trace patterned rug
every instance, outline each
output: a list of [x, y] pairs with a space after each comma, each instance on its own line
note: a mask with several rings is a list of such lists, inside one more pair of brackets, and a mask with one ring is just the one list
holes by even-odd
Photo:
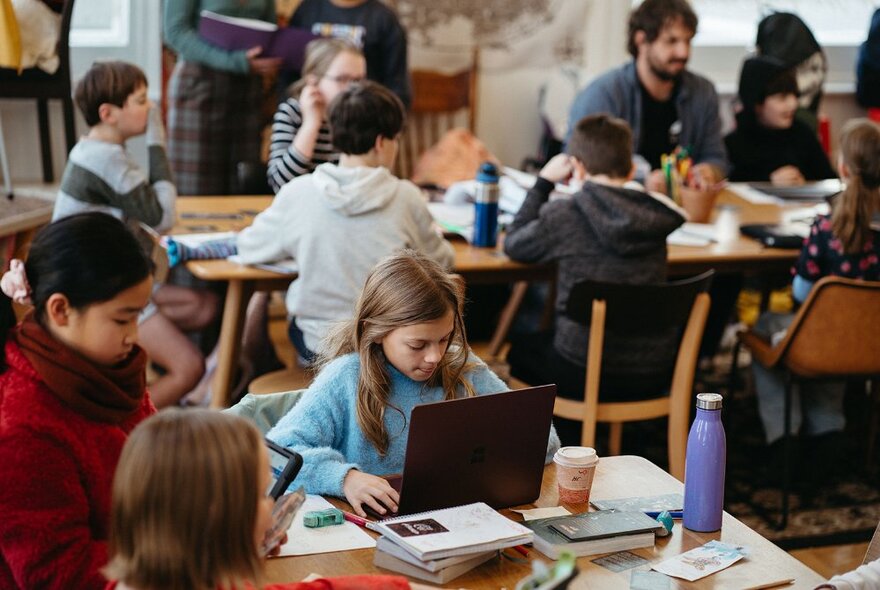
[[[728, 459], [726, 494], [726, 510], [784, 549], [790, 549], [866, 541], [870, 539], [880, 519], [880, 479], [875, 466], [866, 466], [867, 419], [871, 411], [867, 397], [855, 386], [848, 391], [846, 403], [847, 429], [842, 435], [795, 441], [788, 526], [780, 531], [773, 526], [780, 518], [782, 445], [767, 447], [757, 410], [757, 402], [748, 378], [751, 372], [742, 368], [740, 374], [746, 382], [740, 384], [732, 400], [726, 399], [729, 413], [727, 417]], [[704, 380], [707, 384], [721, 377], [726, 391], [727, 369], [721, 374], [705, 375]], [[739, 367], [748, 367], [748, 362], [740, 362]]]

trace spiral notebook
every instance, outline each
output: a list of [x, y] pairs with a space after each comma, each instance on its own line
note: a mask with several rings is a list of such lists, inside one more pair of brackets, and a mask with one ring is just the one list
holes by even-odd
[[385, 520], [374, 524], [373, 528], [422, 561], [433, 560], [494, 550], [532, 542], [533, 534], [531, 530], [503, 516], [483, 502], [475, 503]]

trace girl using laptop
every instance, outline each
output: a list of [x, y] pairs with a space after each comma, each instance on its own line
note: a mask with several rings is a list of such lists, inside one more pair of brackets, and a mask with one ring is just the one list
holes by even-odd
[[214, 590], [225, 588], [277, 590], [381, 590], [428, 589], [398, 576], [362, 575], [262, 586], [264, 560], [261, 556], [261, 545], [272, 523], [272, 500], [265, 492], [271, 480], [268, 454], [260, 433], [247, 419], [210, 410], [183, 410], [169, 409], [146, 421], [134, 431], [123, 449], [113, 483], [112, 518], [109, 547], [110, 563], [104, 570], [111, 582], [106, 590], [134, 590], [165, 589]]
[[[365, 516], [364, 503], [380, 514], [397, 511], [399, 495], [381, 475], [402, 472], [409, 429], [409, 417], [414, 405], [464, 397], [508, 391], [507, 387], [487, 366], [469, 351], [462, 319], [464, 286], [460, 279], [445, 272], [438, 263], [413, 251], [404, 251], [379, 263], [367, 278], [352, 319], [330, 336], [321, 355], [320, 372], [298, 404], [267, 434], [269, 439], [300, 452], [305, 463], [293, 485], [304, 485], [308, 493], [345, 497], [359, 515]], [[551, 427], [547, 458], [548, 463], [560, 441]]]

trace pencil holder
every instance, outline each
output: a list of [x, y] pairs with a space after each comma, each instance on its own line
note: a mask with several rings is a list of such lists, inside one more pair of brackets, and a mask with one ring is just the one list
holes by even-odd
[[710, 219], [718, 195], [720, 191], [716, 189], [701, 190], [692, 188], [682, 185], [679, 190], [682, 206], [688, 214], [690, 222], [701, 223], [708, 223]]

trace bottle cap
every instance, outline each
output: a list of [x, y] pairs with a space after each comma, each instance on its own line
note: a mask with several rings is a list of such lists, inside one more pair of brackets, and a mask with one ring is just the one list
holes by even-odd
[[479, 182], [498, 183], [499, 177], [497, 167], [491, 162], [483, 162], [477, 172], [476, 180]]
[[711, 410], [719, 410], [722, 408], [723, 398], [719, 393], [701, 393], [697, 395], [697, 402], [696, 406], [698, 409]]

